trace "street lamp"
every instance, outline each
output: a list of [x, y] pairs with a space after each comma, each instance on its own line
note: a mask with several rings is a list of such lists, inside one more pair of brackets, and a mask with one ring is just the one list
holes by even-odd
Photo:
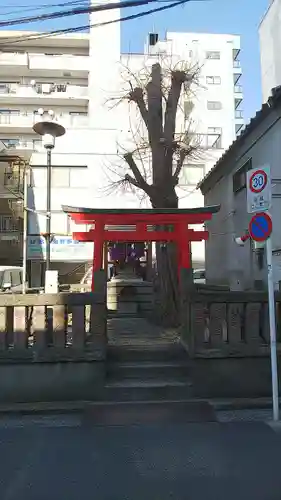
[[33, 125], [33, 129], [37, 134], [42, 136], [42, 141], [47, 153], [47, 200], [46, 205], [47, 215], [45, 239], [46, 241], [46, 271], [50, 270], [50, 255], [51, 233], [51, 189], [52, 165], [51, 152], [55, 145], [55, 138], [65, 135], [65, 128], [60, 124], [54, 121], [54, 113], [52, 109], [47, 112], [40, 108], [37, 113], [41, 115], [41, 119]]

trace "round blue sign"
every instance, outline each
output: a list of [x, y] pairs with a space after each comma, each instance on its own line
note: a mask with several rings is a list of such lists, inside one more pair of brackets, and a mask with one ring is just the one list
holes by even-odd
[[262, 212], [253, 216], [249, 224], [249, 233], [251, 237], [254, 241], [260, 242], [264, 241], [270, 237], [272, 230], [272, 220], [268, 213]]

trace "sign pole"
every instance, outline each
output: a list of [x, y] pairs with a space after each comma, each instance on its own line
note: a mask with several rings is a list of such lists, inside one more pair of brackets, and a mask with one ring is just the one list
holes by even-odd
[[268, 296], [269, 312], [270, 334], [271, 367], [272, 385], [273, 421], [279, 421], [279, 401], [278, 378], [277, 358], [276, 343], [276, 330], [275, 307], [274, 288], [273, 277], [272, 254], [272, 247], [271, 236], [266, 241], [267, 266], [268, 272]]
[[267, 267], [268, 275], [268, 295], [269, 315], [270, 337], [271, 368], [272, 388], [273, 420], [278, 422], [279, 418], [279, 401], [278, 378], [276, 339], [275, 297], [274, 292], [272, 256], [272, 243], [271, 239], [272, 227], [272, 220], [268, 212], [272, 204], [272, 194], [270, 168], [269, 164], [259, 168], [251, 169], [247, 172], [247, 212], [256, 214], [252, 218], [249, 224], [249, 233], [252, 240], [259, 243], [266, 242]]

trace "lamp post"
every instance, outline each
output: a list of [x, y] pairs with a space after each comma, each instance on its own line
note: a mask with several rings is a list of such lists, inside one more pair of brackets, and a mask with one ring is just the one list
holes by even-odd
[[50, 255], [51, 233], [51, 190], [52, 168], [52, 158], [51, 154], [55, 144], [55, 138], [65, 135], [65, 128], [60, 124], [54, 121], [54, 113], [51, 109], [46, 113], [41, 107], [38, 112], [42, 119], [34, 124], [33, 129], [37, 134], [42, 136], [42, 141], [47, 153], [47, 194], [46, 207], [47, 215], [45, 239], [46, 243], [46, 271], [49, 271], [50, 267]]

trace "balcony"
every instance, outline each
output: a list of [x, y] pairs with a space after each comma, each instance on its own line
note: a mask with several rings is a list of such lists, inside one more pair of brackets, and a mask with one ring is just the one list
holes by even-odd
[[24, 169], [25, 167], [23, 162], [13, 162], [5, 169], [4, 174], [4, 186], [9, 192], [17, 197], [19, 196], [23, 196], [24, 190]]
[[[9, 114], [8, 112], [2, 113], [0, 111], [0, 133], [6, 134], [8, 133], [21, 135], [30, 134], [34, 134], [33, 128], [33, 124], [38, 121], [39, 117], [33, 113], [14, 113], [12, 110]], [[88, 125], [88, 115], [71, 114], [65, 113], [57, 117], [58, 121], [63, 124], [67, 128], [86, 128]]]
[[10, 133], [21, 134], [24, 132], [28, 133], [28, 134], [33, 132], [32, 128], [34, 121], [34, 113], [12, 113], [14, 112], [8, 113], [9, 112], [1, 113], [0, 111], [0, 132], [6, 133]]
[[0, 104], [4, 105], [11, 104], [32, 105], [36, 108], [43, 106], [62, 105], [69, 106], [71, 101], [71, 106], [86, 106], [88, 103], [88, 91], [87, 87], [63, 84], [64, 85], [51, 84], [45, 84], [25, 85], [8, 83], [0, 85]]
[[[18, 217], [15, 213], [14, 215], [0, 215], [0, 233], [1, 255], [1, 260], [2, 264], [11, 265], [20, 265], [22, 254], [23, 232], [23, 217]], [[8, 200], [9, 204], [9, 208], [13, 211], [13, 202], [10, 207], [10, 201], [15, 202], [18, 200]]]
[[43, 54], [28, 54], [29, 62], [29, 67], [30, 71], [34, 71], [37, 75], [49, 77], [54, 76], [70, 77], [74, 75], [76, 77], [87, 78], [89, 71], [89, 56], [79, 56], [67, 54], [41, 55]]
[[243, 120], [243, 110], [237, 110], [236, 108], [235, 113], [235, 119], [239, 120]]
[[14, 75], [18, 76], [20, 74], [24, 75], [28, 70], [28, 58], [27, 53], [7, 52], [0, 52], [0, 64], [1, 72], [7, 76], [10, 75]]

